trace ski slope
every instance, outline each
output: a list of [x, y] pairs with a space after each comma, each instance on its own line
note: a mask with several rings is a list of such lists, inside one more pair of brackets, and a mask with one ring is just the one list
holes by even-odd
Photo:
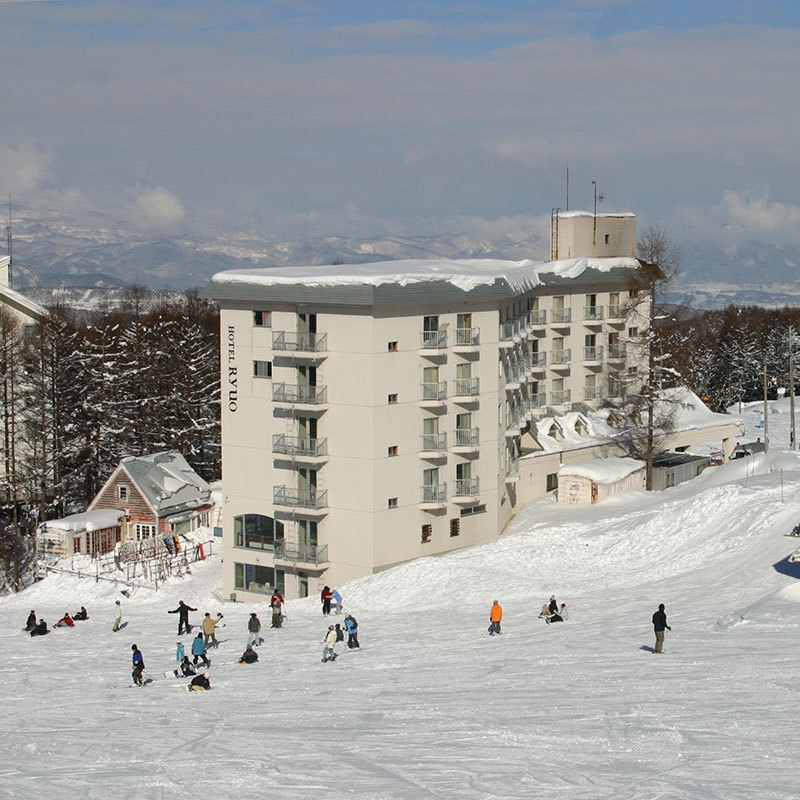
[[[336, 663], [319, 663], [327, 624], [316, 597], [287, 603], [288, 622], [282, 630], [266, 629], [257, 665], [236, 664], [245, 645], [247, 618], [254, 609], [268, 627], [268, 606], [221, 602], [219, 562], [198, 565], [191, 577], [122, 599], [127, 627], [113, 634], [114, 586], [53, 576], [19, 595], [0, 599], [0, 675], [4, 696], [0, 751], [0, 796], [11, 798], [167, 798], [197, 795], [210, 798], [446, 798], [525, 798], [583, 800], [642, 798], [788, 798], [796, 796], [797, 660], [800, 649], [800, 566], [786, 560], [800, 541], [783, 536], [800, 520], [800, 458], [780, 448], [787, 427], [770, 418], [771, 453], [709, 469], [697, 480], [660, 493], [632, 493], [593, 507], [565, 507], [547, 499], [529, 505], [499, 540], [444, 557], [421, 560], [341, 587], [346, 609], [359, 619], [360, 652], [339, 647]], [[161, 676], [174, 662], [177, 616], [166, 614], [182, 599], [199, 610], [190, 619], [199, 625], [204, 611], [226, 615], [219, 649], [211, 653], [211, 693], [181, 693], [182, 681]], [[20, 632], [30, 608], [52, 623], [85, 604], [91, 619], [34, 639]], [[130, 646], [136, 642], [155, 681], [145, 688], [130, 688]], [[536, 615], [552, 592], [570, 608], [570, 622], [546, 626]], [[663, 601], [671, 627], [663, 655], [654, 655], [651, 615]], [[495, 598], [505, 607], [502, 637], [487, 637], [489, 607]]]

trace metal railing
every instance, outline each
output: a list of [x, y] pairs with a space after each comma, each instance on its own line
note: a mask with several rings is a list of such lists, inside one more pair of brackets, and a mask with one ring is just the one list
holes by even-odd
[[551, 324], [566, 323], [571, 322], [571, 308], [561, 308], [559, 309], [553, 309], [551, 315]]
[[476, 327], [472, 327], [468, 328], [455, 328], [455, 346], [478, 346], [480, 342], [480, 329]]
[[532, 369], [542, 368], [546, 366], [547, 362], [547, 356], [546, 352], [536, 352], [529, 354], [530, 360], [530, 364]]
[[442, 433], [420, 434], [420, 450], [426, 452], [441, 452], [447, 450], [447, 434], [443, 431]]
[[528, 395], [527, 400], [527, 406], [529, 410], [540, 408], [546, 406], [546, 393], [542, 392]]
[[421, 503], [444, 503], [447, 499], [447, 486], [446, 482], [441, 484], [425, 485], [420, 486], [421, 492]]
[[440, 382], [423, 382], [421, 385], [421, 392], [420, 399], [424, 401], [438, 401], [445, 400], [447, 396], [447, 385], [445, 381]]
[[560, 350], [555, 350], [551, 352], [551, 365], [561, 365], [571, 363], [571, 349], [562, 349]]
[[327, 401], [327, 386], [297, 385], [282, 383], [273, 383], [273, 402], [290, 403], [313, 405], [325, 404]]
[[515, 318], [502, 323], [500, 324], [500, 341], [508, 341], [521, 334], [524, 326], [524, 322], [523, 318]]
[[328, 562], [328, 545], [316, 546], [318, 545], [305, 545], [295, 542], [288, 542], [284, 539], [279, 540], [275, 540], [274, 547], [275, 552], [274, 555], [275, 559], [284, 561], [309, 563], [317, 565]]
[[453, 396], [475, 396], [479, 395], [479, 378], [475, 377], [468, 378], [458, 378], [454, 379], [453, 388]]
[[289, 352], [302, 352], [315, 353], [322, 352], [327, 350], [327, 333], [301, 332], [294, 332], [273, 330], [272, 335], [272, 344], [273, 350]]
[[624, 359], [626, 356], [626, 343], [616, 343], [614, 344], [608, 344], [608, 359]]
[[327, 455], [327, 438], [314, 438], [291, 436], [283, 434], [273, 434], [272, 452], [292, 456], [319, 457]]
[[447, 331], [442, 330], [442, 331], [437, 330], [435, 331], [421, 331], [421, 349], [445, 349], [447, 346]]
[[567, 389], [563, 390], [555, 390], [551, 392], [551, 403], [554, 405], [560, 405], [572, 402], [571, 401], [571, 390]]
[[604, 317], [603, 306], [584, 306], [584, 320], [602, 320]]
[[594, 400], [603, 399], [606, 395], [606, 391], [604, 385], [598, 385], [596, 386], [586, 386], [583, 391], [585, 400]]
[[454, 432], [454, 436], [453, 447], [477, 447], [479, 444], [479, 428], [475, 427], [476, 428], [460, 429], [456, 429]]
[[313, 509], [318, 510], [327, 507], [327, 490], [322, 490], [310, 489], [302, 490], [284, 486], [273, 486], [273, 503], [278, 506], [283, 506]]
[[603, 359], [603, 346], [584, 346], [583, 359], [585, 361], [597, 361]]
[[544, 325], [546, 324], [547, 316], [546, 310], [535, 309], [526, 312], [526, 321], [529, 326]]
[[454, 496], [474, 496], [479, 494], [479, 477], [469, 477], [455, 480], [455, 489]]

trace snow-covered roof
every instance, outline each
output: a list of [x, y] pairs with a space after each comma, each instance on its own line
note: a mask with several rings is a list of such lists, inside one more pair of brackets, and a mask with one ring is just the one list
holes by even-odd
[[101, 509], [72, 515], [60, 519], [50, 520], [41, 524], [39, 528], [53, 529], [70, 532], [101, 530], [119, 525], [120, 518], [125, 517], [125, 511], [113, 509]]
[[581, 210], [574, 210], [570, 211], [559, 211], [558, 215], [561, 219], [582, 217], [595, 218], [633, 218], [637, 216], [634, 212], [618, 212], [614, 213], [608, 212], [597, 212]]
[[34, 322], [47, 318], [47, 312], [45, 308], [26, 297], [21, 293], [6, 285], [0, 283], [0, 302], [9, 308], [18, 315]]
[[138, 457], [127, 457], [122, 459], [121, 465], [128, 473], [156, 511], [162, 513], [188, 506], [193, 506], [210, 500], [211, 494], [210, 487], [191, 467], [179, 451], [167, 451]]
[[582, 477], [592, 480], [597, 483], [605, 484], [616, 483], [631, 474], [645, 468], [645, 463], [637, 459], [622, 457], [614, 457], [560, 466], [558, 473], [559, 477], [570, 475]]
[[465, 291], [503, 281], [514, 291], [526, 291], [542, 284], [541, 275], [547, 274], [573, 279], [578, 277], [590, 268], [602, 273], [615, 269], [637, 269], [640, 265], [636, 259], [624, 257], [607, 258], [575, 258], [546, 262], [528, 260], [516, 261], [489, 259], [416, 259], [374, 262], [351, 265], [297, 266], [228, 270], [217, 273], [211, 279], [212, 294], [214, 284], [242, 284], [258, 286], [298, 285], [309, 286], [396, 285], [405, 286], [414, 283], [443, 281]]

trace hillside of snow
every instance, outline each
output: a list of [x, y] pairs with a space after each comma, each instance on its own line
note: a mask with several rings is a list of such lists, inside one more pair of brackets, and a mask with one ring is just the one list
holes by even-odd
[[[222, 602], [218, 560], [194, 565], [192, 576], [167, 583], [160, 592], [137, 589], [129, 600], [114, 585], [54, 575], [16, 596], [0, 599], [0, 677], [4, 689], [0, 796], [12, 798], [166, 798], [198, 795], [210, 798], [460, 798], [619, 799], [632, 798], [794, 798], [798, 733], [796, 664], [800, 641], [800, 565], [787, 561], [800, 540], [784, 536], [800, 519], [800, 457], [789, 451], [785, 410], [777, 406], [770, 418], [771, 452], [710, 469], [695, 481], [658, 493], [633, 493], [590, 507], [560, 506], [549, 498], [528, 505], [499, 540], [444, 557], [423, 559], [341, 587], [346, 609], [359, 618], [360, 651], [339, 647], [336, 662], [321, 664], [322, 639], [330, 620], [321, 616], [318, 598], [288, 602], [286, 627], [272, 631], [268, 606]], [[177, 615], [166, 613], [182, 599], [198, 609], [190, 619], [198, 625], [205, 611], [226, 615], [219, 648], [211, 653], [212, 692], [184, 693], [186, 681], [162, 676], [174, 663]], [[31, 608], [51, 622], [85, 604], [91, 619], [35, 639], [20, 631]], [[246, 621], [254, 609], [266, 626], [258, 664], [236, 664], [246, 642]], [[130, 647], [137, 642], [154, 682], [143, 688], [130, 687]], [[552, 593], [570, 609], [570, 622], [547, 626], [536, 615]], [[651, 615], [663, 601], [670, 625], [663, 655], [654, 655]], [[505, 607], [501, 637], [487, 636], [489, 607], [495, 598]], [[126, 628], [114, 634], [112, 608], [117, 597], [123, 601]], [[758, 417], [756, 407], [742, 411], [750, 429]]]

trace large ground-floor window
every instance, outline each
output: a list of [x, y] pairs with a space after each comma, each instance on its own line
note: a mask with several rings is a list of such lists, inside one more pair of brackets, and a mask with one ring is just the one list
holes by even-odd
[[234, 517], [234, 526], [235, 546], [255, 549], [274, 550], [274, 539], [282, 539], [284, 535], [284, 524], [268, 516], [259, 514], [246, 514]]
[[284, 571], [258, 565], [235, 563], [235, 588], [246, 591], [271, 594], [275, 588], [282, 593], [284, 592]]

